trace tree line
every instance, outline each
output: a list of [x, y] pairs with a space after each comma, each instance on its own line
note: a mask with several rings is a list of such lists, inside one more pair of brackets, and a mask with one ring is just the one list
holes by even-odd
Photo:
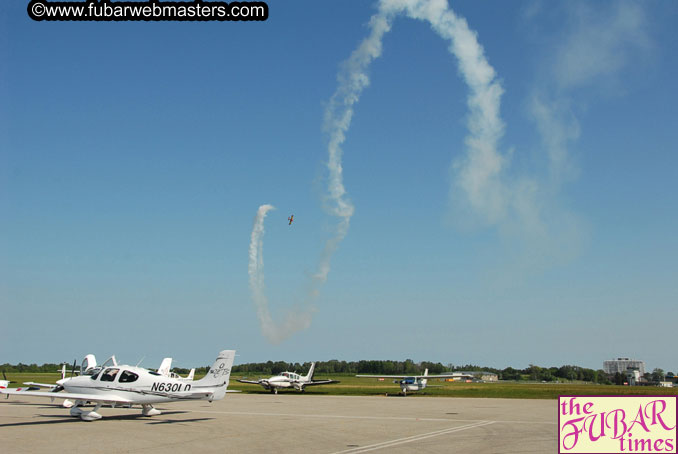
[[[425, 361], [418, 363], [408, 359], [404, 361], [372, 360], [350, 361], [329, 360], [316, 363], [316, 373], [325, 375], [340, 374], [353, 374], [418, 375], [423, 374], [425, 369], [432, 375], [458, 371], [473, 372], [490, 372], [496, 374], [500, 380], [523, 380], [552, 382], [560, 379], [567, 380], [575, 380], [599, 383], [610, 383], [610, 379], [604, 371], [569, 365], [545, 368], [533, 365], [523, 369], [516, 369], [512, 367], [501, 369], [470, 364], [462, 365], [444, 364]], [[292, 363], [268, 361], [264, 363], [252, 363], [234, 366], [233, 373], [248, 374], [274, 375], [286, 370], [306, 373], [311, 363]]]
[[[595, 370], [572, 365], [564, 365], [560, 367], [542, 367], [531, 364], [525, 369], [517, 369], [510, 367], [500, 369], [469, 364], [463, 365], [444, 364], [425, 361], [417, 363], [410, 359], [403, 361], [379, 360], [344, 361], [334, 360], [316, 362], [315, 373], [325, 375], [341, 374], [418, 375], [423, 374], [425, 369], [432, 375], [458, 371], [478, 372], [483, 371], [497, 374], [499, 380], [532, 381], [552, 382], [561, 380], [574, 381], [581, 381], [604, 384], [623, 384], [626, 378], [623, 374], [609, 375], [602, 370]], [[303, 375], [309, 370], [311, 362], [291, 363], [281, 361], [269, 361], [258, 363], [249, 363], [233, 366], [232, 374], [251, 376], [256, 375], [267, 376], [276, 375], [284, 371], [295, 371]], [[14, 365], [5, 363], [0, 366], [0, 370], [7, 373], [16, 372], [41, 373], [57, 372], [61, 370], [61, 364], [47, 363], [42, 365], [21, 363]], [[647, 381], [660, 381], [667, 377], [671, 378], [675, 375], [671, 371], [666, 374], [660, 369], [656, 369], [651, 373], [645, 373]], [[207, 373], [209, 366], [195, 368], [198, 375]], [[174, 368], [173, 371], [180, 374], [188, 374], [189, 368]], [[72, 366], [67, 366], [68, 375]]]

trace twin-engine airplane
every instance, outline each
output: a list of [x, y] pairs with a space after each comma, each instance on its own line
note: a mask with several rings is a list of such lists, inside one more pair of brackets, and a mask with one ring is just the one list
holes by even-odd
[[283, 372], [276, 376], [271, 377], [267, 379], [260, 379], [256, 381], [238, 379], [237, 381], [242, 383], [255, 384], [261, 385], [266, 390], [276, 394], [278, 393], [278, 389], [285, 388], [293, 388], [298, 391], [303, 392], [305, 386], [324, 385], [322, 384], [339, 383], [335, 380], [313, 380], [313, 376], [315, 365], [315, 363], [312, 363], [308, 373], [305, 377], [293, 372]]
[[394, 380], [394, 383], [399, 383], [403, 395], [407, 396], [407, 392], [412, 392], [419, 391], [426, 388], [428, 378], [452, 378], [455, 376], [451, 374], [443, 375], [428, 375], [428, 369], [425, 369], [424, 375], [356, 375], [356, 377], [367, 378], [375, 378], [386, 379], [391, 378], [400, 380]]
[[[70, 411], [71, 415], [86, 421], [98, 420], [102, 417], [98, 412], [102, 405], [121, 406], [141, 405], [143, 416], [160, 415], [160, 411], [154, 408], [153, 404], [184, 400], [195, 400], [206, 399], [210, 401], [223, 399], [226, 394], [235, 354], [235, 350], [225, 350], [220, 352], [206, 376], [199, 380], [190, 380], [172, 377], [138, 367], [117, 364], [97, 370], [91, 375], [82, 375], [58, 380], [57, 385], [65, 392], [43, 392], [21, 391], [14, 389], [0, 389], [1, 394], [70, 399], [75, 402]], [[91, 401], [96, 405], [92, 411], [82, 407]]]

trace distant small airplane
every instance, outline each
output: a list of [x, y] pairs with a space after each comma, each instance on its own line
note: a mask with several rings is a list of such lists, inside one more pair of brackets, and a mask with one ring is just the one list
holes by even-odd
[[[184, 400], [195, 400], [206, 399], [210, 401], [223, 399], [226, 394], [235, 354], [235, 350], [222, 350], [206, 376], [199, 380], [191, 381], [175, 379], [140, 367], [116, 364], [96, 370], [93, 375], [82, 375], [58, 380], [57, 384], [66, 392], [44, 392], [22, 391], [15, 389], [0, 389], [0, 394], [17, 395], [68, 399], [76, 401], [70, 411], [71, 416], [78, 417], [86, 421], [98, 420], [102, 417], [98, 412], [102, 405], [123, 406], [141, 405], [143, 416], [160, 415], [160, 411], [154, 408], [153, 404]], [[87, 410], [83, 408], [89, 402], [95, 403], [94, 410]]]
[[356, 375], [356, 377], [367, 378], [377, 378], [381, 380], [389, 378], [400, 379], [393, 382], [398, 383], [400, 386], [402, 393], [406, 396], [407, 392], [419, 391], [426, 388], [428, 378], [452, 378], [455, 376], [451, 374], [437, 375], [428, 375], [428, 369], [425, 369], [424, 375]]
[[289, 224], [287, 225], [291, 225], [293, 221], [294, 217], [293, 213], [290, 217], [288, 217]]
[[267, 379], [260, 379], [256, 381], [240, 379], [236, 380], [241, 383], [256, 384], [261, 385], [266, 390], [276, 394], [278, 393], [278, 389], [285, 388], [293, 388], [298, 391], [303, 392], [305, 387], [308, 386], [320, 385], [334, 383], [340, 383], [335, 380], [313, 380], [313, 376], [315, 365], [315, 363], [312, 363], [308, 373], [305, 377], [293, 372], [283, 372], [276, 376], [271, 377]]

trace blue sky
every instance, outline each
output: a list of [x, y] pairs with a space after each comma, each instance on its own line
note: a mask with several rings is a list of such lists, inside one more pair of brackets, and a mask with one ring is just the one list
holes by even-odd
[[476, 204], [461, 183], [469, 134], [469, 89], [458, 61], [429, 23], [399, 14], [383, 37], [381, 54], [365, 69], [371, 83], [362, 91], [343, 145], [343, 183], [355, 210], [347, 233], [331, 258], [331, 269], [313, 305], [311, 325], [274, 345], [262, 334], [248, 279], [248, 251], [255, 213], [263, 203], [277, 207], [266, 216], [263, 242], [265, 292], [274, 320], [305, 299], [325, 242], [333, 237], [338, 218], [328, 212], [328, 135], [323, 122], [345, 61], [370, 33], [370, 17], [378, 12], [378, 2], [271, 1], [268, 21], [244, 23], [106, 23], [34, 22], [26, 15], [26, 1], [11, 1], [0, 6], [0, 264], [0, 363], [72, 361], [90, 352], [152, 367], [165, 356], [174, 356], [176, 366], [208, 364], [220, 348], [238, 349], [237, 362], [390, 359], [521, 367], [572, 364], [601, 369], [603, 360], [623, 355], [645, 360], [647, 367], [676, 371], [675, 345], [678, 293], [678, 154], [678, 63], [675, 57], [677, 6], [675, 2], [453, 2], [450, 9], [469, 23], [502, 91], [498, 116], [503, 126], [493, 149], [501, 164], [496, 191], [487, 190]]

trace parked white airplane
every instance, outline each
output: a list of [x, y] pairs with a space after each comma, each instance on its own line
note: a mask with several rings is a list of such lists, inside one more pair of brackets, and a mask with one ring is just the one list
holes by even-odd
[[[66, 392], [43, 392], [21, 391], [14, 389], [0, 389], [1, 394], [71, 399], [76, 402], [70, 411], [72, 416], [77, 416], [86, 421], [93, 421], [103, 417], [97, 412], [103, 404], [114, 406], [124, 406], [141, 405], [143, 416], [159, 415], [160, 411], [154, 408], [153, 404], [184, 400], [206, 399], [210, 401], [223, 399], [226, 394], [235, 354], [235, 350], [225, 350], [220, 352], [216, 360], [205, 377], [196, 381], [180, 380], [162, 375], [157, 372], [134, 366], [120, 365], [116, 364], [99, 370], [92, 375], [84, 375], [58, 380], [57, 384], [63, 387]], [[88, 402], [95, 402], [93, 411], [81, 408]]]
[[356, 377], [367, 378], [375, 378], [386, 379], [391, 378], [400, 380], [394, 380], [394, 383], [399, 383], [403, 395], [406, 395], [408, 391], [410, 392], [419, 391], [427, 387], [427, 379], [434, 378], [451, 378], [455, 376], [451, 374], [435, 375], [428, 375], [428, 369], [425, 369], [424, 375], [356, 375]]
[[[75, 374], [91, 376], [108, 366], [118, 366], [116, 356], [112, 356], [100, 366], [96, 364], [96, 357], [92, 354], [87, 354], [83, 360], [79, 370], [76, 370], [76, 365], [75, 360], [71, 371], [71, 379]], [[24, 391], [30, 390], [31, 391], [41, 388], [47, 388], [52, 392], [59, 392], [64, 390], [63, 382], [66, 378], [66, 364], [62, 364], [61, 373], [61, 384], [50, 384], [34, 382], [26, 382], [22, 383], [30, 388], [17, 388], [17, 390]], [[180, 377], [177, 373], [170, 372], [172, 360], [172, 358], [164, 358], [157, 372], [161, 375], [186, 381], [191, 381], [194, 377], [195, 369], [192, 369], [186, 378]], [[66, 408], [71, 408], [75, 404], [66, 398], [61, 405]]]
[[271, 377], [267, 379], [260, 379], [256, 381], [240, 379], [236, 381], [243, 383], [256, 384], [260, 385], [269, 391], [276, 394], [280, 388], [293, 388], [300, 392], [304, 392], [304, 387], [309, 386], [320, 385], [334, 383], [339, 383], [335, 380], [313, 380], [313, 376], [315, 365], [315, 363], [312, 363], [308, 373], [305, 377], [293, 372], [283, 372], [276, 376]]

